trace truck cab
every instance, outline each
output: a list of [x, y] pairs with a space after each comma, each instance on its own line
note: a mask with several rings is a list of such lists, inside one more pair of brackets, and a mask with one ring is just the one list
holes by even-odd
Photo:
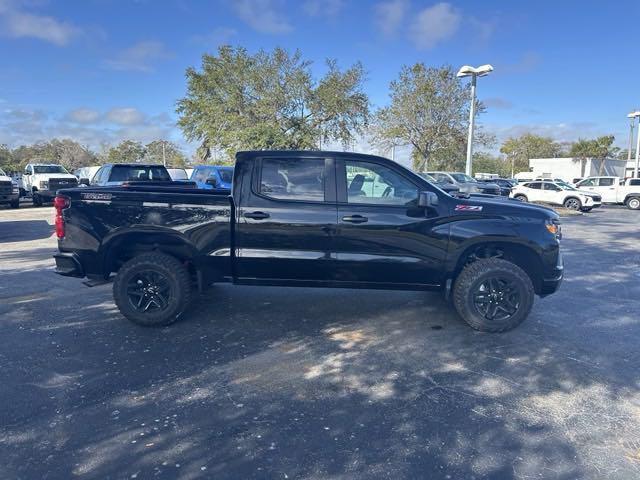
[[596, 193], [600, 195], [603, 203], [622, 204], [633, 210], [640, 210], [640, 179], [629, 179], [625, 180], [614, 176], [590, 176], [576, 183], [576, 188], [583, 191]]
[[57, 190], [64, 188], [70, 188], [78, 186], [78, 179], [66, 170], [62, 165], [56, 164], [32, 163], [26, 165], [22, 178], [23, 186], [28, 196], [31, 196], [34, 206], [41, 206], [46, 202], [52, 202]]
[[8, 204], [12, 208], [18, 208], [19, 206], [20, 195], [19, 188], [18, 184], [1, 169], [0, 170], [0, 204]]

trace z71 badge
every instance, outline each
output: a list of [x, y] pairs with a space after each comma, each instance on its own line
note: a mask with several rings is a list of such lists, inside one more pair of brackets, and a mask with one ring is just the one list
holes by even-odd
[[456, 204], [455, 211], [482, 211], [484, 207], [477, 205], [457, 205]]

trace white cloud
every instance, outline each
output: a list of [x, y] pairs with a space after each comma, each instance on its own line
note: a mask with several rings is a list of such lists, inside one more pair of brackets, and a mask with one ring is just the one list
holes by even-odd
[[344, 0], [306, 0], [303, 4], [303, 11], [308, 15], [314, 17], [319, 16], [334, 17], [340, 13], [343, 8], [345, 3]]
[[129, 126], [134, 125], [139, 125], [144, 123], [146, 118], [144, 114], [136, 108], [128, 107], [123, 107], [119, 108], [113, 108], [106, 113], [105, 118], [108, 121], [116, 124]]
[[124, 71], [134, 71], [146, 73], [155, 71], [155, 63], [172, 57], [173, 55], [162, 42], [149, 40], [147, 41], [141, 41], [120, 52], [114, 57], [105, 61], [104, 65], [110, 69]]
[[72, 110], [66, 114], [66, 118], [70, 121], [74, 123], [82, 124], [86, 124], [95, 123], [100, 118], [100, 114], [98, 111], [88, 108], [81, 107], [76, 109]]
[[233, 2], [233, 8], [240, 19], [256, 31], [269, 34], [281, 34], [291, 32], [293, 28], [286, 17], [281, 10], [281, 2], [274, 0], [237, 0]]
[[490, 97], [485, 99], [482, 99], [482, 103], [488, 108], [505, 109], [513, 109], [513, 103], [509, 100], [502, 97]]
[[408, 8], [408, 0], [392, 0], [389, 1], [378, 3], [374, 8], [376, 24], [382, 33], [387, 36], [390, 36], [396, 33], [404, 18]]
[[68, 22], [61, 21], [53, 17], [33, 14], [19, 9], [12, 2], [4, 1], [0, 1], [0, 33], [11, 38], [36, 38], [53, 44], [59, 46], [65, 46], [76, 36], [82, 31], [79, 28]]
[[410, 37], [418, 49], [429, 49], [433, 48], [439, 43], [452, 37], [457, 31], [461, 22], [461, 14], [448, 3], [439, 3], [431, 7], [426, 8], [419, 12], [415, 19], [410, 27]]
[[208, 34], [197, 35], [193, 35], [190, 39], [191, 42], [208, 47], [212, 46], [216, 46], [227, 43], [238, 34], [237, 30], [229, 27], [218, 27]]

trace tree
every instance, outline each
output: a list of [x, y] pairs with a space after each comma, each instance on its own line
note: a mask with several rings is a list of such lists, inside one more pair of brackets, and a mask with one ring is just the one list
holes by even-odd
[[139, 142], [131, 140], [124, 140], [116, 146], [111, 148], [107, 151], [106, 160], [109, 163], [134, 163], [144, 160], [146, 152], [146, 148]]
[[510, 177], [511, 166], [507, 159], [485, 153], [479, 152], [473, 155], [473, 174], [482, 172], [483, 173], [491, 173], [500, 175], [502, 177]]
[[176, 144], [172, 142], [164, 140], [155, 140], [145, 146], [146, 153], [144, 157], [145, 162], [162, 164], [166, 158], [166, 167], [184, 168], [187, 162], [187, 158]]
[[529, 160], [532, 158], [551, 158], [563, 156], [563, 150], [562, 145], [551, 138], [528, 133], [517, 137], [511, 137], [505, 140], [499, 151], [504, 154], [511, 167], [511, 176], [520, 171], [529, 171]]
[[[427, 67], [422, 63], [402, 67], [398, 80], [391, 81], [390, 88], [391, 104], [377, 111], [374, 122], [373, 141], [382, 148], [389, 149], [392, 145], [409, 144], [413, 147], [413, 162], [415, 170], [422, 171], [428, 167], [447, 168], [455, 168], [464, 163], [470, 102], [470, 92], [459, 80], [451, 66], [444, 66], [439, 68]], [[477, 141], [484, 143], [485, 138], [481, 132], [477, 133]], [[476, 111], [480, 113], [484, 112], [484, 107], [478, 102]]]
[[369, 101], [363, 90], [364, 72], [362, 65], [358, 63], [343, 71], [339, 69], [335, 61], [327, 60], [328, 72], [319, 80], [313, 79], [310, 61], [303, 60], [299, 50], [292, 54], [278, 47], [271, 53], [262, 50], [253, 56], [241, 47], [221, 46], [216, 55], [203, 54], [201, 70], [187, 68], [187, 95], [178, 102], [179, 124], [188, 140], [201, 141], [202, 159], [206, 160], [214, 148], [232, 154], [241, 149], [316, 149], [326, 140], [347, 143], [367, 125], [369, 116]]
[[97, 156], [89, 147], [80, 144], [70, 139], [59, 139], [55, 138], [46, 142], [40, 142], [30, 145], [22, 145], [11, 151], [11, 170], [20, 171], [30, 162], [39, 162], [60, 164], [72, 171], [83, 166], [95, 165], [98, 161]]
[[599, 176], [603, 175], [605, 170], [605, 159], [610, 158], [615, 158], [621, 149], [612, 145], [616, 138], [612, 135], [608, 135], [599, 137], [595, 139], [580, 139], [572, 145], [569, 154], [582, 162], [582, 177], [585, 173], [586, 158], [592, 158], [600, 160], [599, 167]]

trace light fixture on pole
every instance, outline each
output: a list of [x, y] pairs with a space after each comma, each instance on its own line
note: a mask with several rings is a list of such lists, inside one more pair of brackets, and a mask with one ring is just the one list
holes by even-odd
[[471, 76], [471, 100], [470, 109], [469, 132], [467, 148], [466, 170], [465, 173], [470, 176], [472, 172], [473, 135], [474, 133], [475, 109], [475, 99], [476, 81], [477, 77], [487, 76], [494, 68], [488, 64], [476, 68], [466, 65], [460, 68], [457, 74], [459, 78]]
[[[632, 161], [631, 160], [631, 153], [633, 141], [633, 131], [636, 118], [640, 118], [640, 111], [636, 111], [628, 114], [627, 116], [630, 120], [630, 134], [628, 152], [628, 162]], [[635, 154], [635, 159], [634, 178], [638, 178], [638, 175], [640, 159], [639, 155], [640, 153], [640, 119], [639, 121], [638, 137]]]

